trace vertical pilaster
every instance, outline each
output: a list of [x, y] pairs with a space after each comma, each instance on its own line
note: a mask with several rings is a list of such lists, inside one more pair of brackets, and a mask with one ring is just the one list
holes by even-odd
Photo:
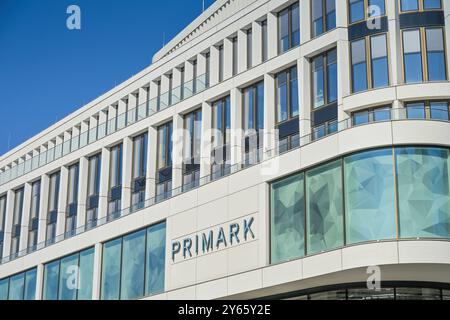
[[67, 210], [67, 201], [68, 179], [69, 171], [66, 166], [62, 166], [60, 170], [60, 178], [59, 193], [58, 206], [56, 232], [56, 237], [65, 233], [66, 212]]
[[246, 30], [238, 30], [238, 73], [244, 72], [247, 68], [247, 35]]
[[389, 28], [388, 41], [389, 59], [390, 85], [398, 85], [402, 83], [402, 65], [401, 42], [401, 36], [399, 24], [397, 17], [398, 7], [398, 1], [387, 1], [388, 26]]
[[110, 162], [110, 150], [107, 148], [102, 148], [101, 157], [101, 169], [100, 182], [99, 195], [98, 218], [100, 220], [107, 216], [108, 208], [108, 200], [109, 184]]
[[224, 40], [224, 66], [223, 75], [225, 80], [231, 78], [232, 76], [233, 60], [232, 62], [233, 56], [233, 44], [231, 40], [232, 39], [227, 38], [225, 39]]
[[41, 176], [40, 204], [39, 209], [39, 215], [38, 238], [38, 244], [44, 242], [46, 239], [47, 216], [48, 211], [49, 189], [49, 176], [45, 174]]
[[268, 36], [267, 34], [268, 40], [268, 59], [275, 58], [278, 54], [278, 18], [276, 13], [269, 12], [267, 16], [267, 28]]
[[311, 80], [311, 66], [307, 58], [302, 57], [298, 59], [297, 65], [298, 79], [299, 92], [301, 92], [300, 98], [299, 115], [299, 132], [301, 137], [311, 134]]
[[183, 131], [184, 127], [183, 122], [183, 116], [179, 114], [175, 114], [173, 118], [173, 128], [172, 141], [173, 145], [172, 158], [173, 165], [172, 166], [172, 188], [176, 189], [181, 187], [183, 183], [183, 143], [184, 139]]
[[219, 62], [219, 50], [216, 46], [212, 46], [210, 49], [210, 61], [211, 65], [210, 70], [210, 85], [213, 86], [219, 83], [219, 67], [220, 69]]
[[[300, 1], [299, 5], [300, 13], [300, 40], [301, 44], [303, 44], [311, 40], [312, 31], [311, 28], [311, 14], [310, 16], [311, 10], [311, 0], [305, 0], [307, 1]], [[316, 0], [312, 0], [313, 1], [318, 1]], [[335, 0], [338, 1], [340, 0]]]
[[102, 250], [103, 248], [101, 243], [97, 243], [95, 246], [94, 253], [93, 274], [92, 300], [100, 300], [101, 280], [101, 270], [102, 254]]
[[241, 91], [237, 88], [233, 88], [230, 93], [231, 111], [231, 149], [231, 165], [237, 164], [243, 162], [243, 143], [244, 133], [242, 127], [242, 95]]
[[131, 205], [131, 196], [132, 188], [131, 184], [132, 174], [133, 146], [133, 140], [129, 137], [125, 137], [123, 141], [123, 167], [122, 196], [122, 210], [128, 209]]
[[3, 257], [8, 257], [10, 256], [11, 246], [12, 231], [13, 223], [13, 218], [15, 198], [15, 193], [13, 190], [9, 190], [8, 189], [7, 194], [6, 214], [5, 221], [4, 242], [3, 245]]
[[87, 194], [88, 182], [89, 162], [86, 157], [79, 158], [79, 190], [78, 194], [77, 215], [77, 228], [85, 226], [86, 220], [86, 210]]
[[153, 127], [149, 127], [148, 134], [148, 139], [147, 168], [146, 173], [147, 171], [146, 184], [146, 199], [152, 199], [155, 197], [156, 185], [156, 181], [157, 159], [157, 129]]
[[350, 61], [348, 45], [349, 45], [348, 41], [343, 39], [339, 39], [337, 43], [337, 62], [338, 68], [337, 72], [338, 78], [338, 83], [337, 87], [338, 91], [338, 122], [342, 121], [348, 118], [348, 116], [343, 110], [343, 98], [350, 94]]
[[203, 102], [202, 107], [202, 125], [201, 123], [202, 131], [202, 136], [201, 140], [202, 140], [200, 149], [200, 177], [203, 177], [209, 175], [211, 170], [211, 141], [212, 133], [211, 129], [212, 125], [212, 112], [211, 107], [208, 102]]
[[265, 104], [264, 113], [264, 137], [263, 141], [264, 159], [269, 158], [274, 155], [274, 150], [276, 146], [277, 134], [275, 130], [275, 114], [276, 110], [275, 101], [275, 79], [273, 75], [269, 74], [265, 74], [264, 79], [264, 100]]
[[44, 274], [44, 266], [43, 264], [39, 264], [37, 267], [36, 284], [36, 300], [43, 300], [43, 292]]
[[252, 58], [253, 64], [254, 66], [258, 65], [263, 62], [262, 61], [262, 30], [261, 23], [256, 21], [252, 23], [252, 38], [253, 36], [252, 43], [253, 45], [252, 50]]

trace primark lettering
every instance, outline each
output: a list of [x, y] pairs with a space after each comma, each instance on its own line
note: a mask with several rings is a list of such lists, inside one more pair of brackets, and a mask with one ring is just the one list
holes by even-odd
[[231, 223], [227, 226], [223, 226], [194, 234], [180, 240], [173, 241], [171, 247], [171, 253], [172, 261], [182, 258], [182, 259], [186, 259], [222, 249], [255, 239], [255, 234], [252, 228], [255, 220], [253, 216], [248, 218], [245, 218], [238, 222]]

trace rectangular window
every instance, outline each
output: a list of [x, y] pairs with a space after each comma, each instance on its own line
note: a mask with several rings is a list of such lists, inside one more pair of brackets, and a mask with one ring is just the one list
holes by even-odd
[[441, 0], [400, 0], [401, 7], [401, 11], [404, 12], [418, 11], [435, 10], [440, 10], [442, 9], [442, 5]]
[[420, 101], [418, 102], [409, 102], [405, 104], [407, 115], [407, 119], [428, 119], [441, 120], [448, 121], [450, 117], [449, 110], [449, 101]]
[[312, 85], [313, 89], [313, 108], [315, 109], [326, 106], [337, 101], [337, 63], [336, 48], [312, 59], [312, 68], [313, 76], [312, 74], [313, 81]]
[[[51, 262], [44, 265], [43, 296], [43, 300], [92, 300], [93, 271], [94, 259], [94, 248], [88, 249], [60, 259]], [[77, 270], [80, 276], [78, 279], [71, 279], [75, 269]]]
[[280, 123], [298, 117], [298, 106], [299, 98], [298, 94], [297, 71], [297, 67], [295, 66], [285, 71], [281, 72], [276, 75], [276, 90], [277, 112], [277, 123]]
[[356, 126], [369, 123], [382, 121], [386, 121], [391, 119], [391, 105], [386, 105], [388, 106], [384, 106], [366, 109], [361, 111], [354, 112], [352, 115], [352, 126]]
[[122, 168], [123, 144], [118, 144], [120, 145], [115, 146], [110, 149], [110, 164], [109, 187], [109, 196], [108, 215], [114, 215], [119, 213], [121, 209], [122, 189]]
[[202, 111], [199, 109], [184, 116], [184, 134], [183, 157], [183, 190], [186, 191], [194, 187], [198, 186], [200, 175], [200, 157], [201, 135]]
[[262, 41], [262, 62], [263, 62], [267, 61], [268, 57], [268, 37], [267, 24], [267, 20], [263, 20], [261, 23], [261, 29], [262, 35], [261, 33]]
[[425, 81], [442, 81], [447, 79], [447, 73], [444, 43], [444, 33], [443, 28], [437, 27], [423, 28], [403, 30], [403, 53], [404, 79], [405, 83], [415, 83]]
[[300, 4], [296, 3], [285, 9], [278, 14], [279, 38], [278, 50], [280, 54], [286, 52], [286, 51], [299, 45], [300, 43], [300, 18], [299, 5]]
[[219, 45], [221, 46], [218, 46], [219, 60], [219, 82], [222, 82], [224, 79], [224, 50], [223, 45]]
[[56, 230], [57, 214], [59, 202], [60, 175], [60, 172], [57, 172], [49, 176], [49, 198], [48, 205], [47, 222], [46, 239], [48, 243], [53, 242], [56, 236]]
[[349, 20], [351, 24], [365, 20], [369, 18], [377, 17], [386, 15], [386, 9], [385, 0], [349, 0], [348, 4], [349, 6]]
[[252, 29], [248, 29], [246, 32], [247, 46], [247, 69], [250, 69], [252, 66], [253, 61], [252, 57], [253, 53], [252, 46], [253, 46], [252, 35]]
[[231, 41], [232, 41], [232, 75], [235, 76], [238, 72], [238, 39], [237, 37], [233, 37]]
[[185, 79], [185, 70], [184, 66], [180, 68], [180, 86], [179, 95], [180, 95], [179, 99], [182, 100], [184, 99], [184, 95]]
[[132, 211], [139, 209], [143, 207], [145, 201], [146, 181], [148, 142], [148, 132], [134, 138], [133, 139], [133, 156], [132, 179], [132, 197], [131, 201]]
[[378, 34], [380, 35], [369, 36], [365, 38], [351, 42], [352, 79], [352, 92], [355, 93], [371, 89], [389, 86], [389, 71], [387, 45], [387, 34]]
[[326, 32], [335, 28], [336, 26], [336, 19], [335, 0], [311, 0], [312, 14], [312, 38], [316, 37]]
[[78, 192], [79, 178], [79, 164], [76, 164], [69, 167], [68, 203], [68, 207], [66, 215], [66, 220], [65, 231], [66, 235], [73, 235], [73, 233], [76, 229], [77, 219]]
[[211, 171], [214, 177], [220, 177], [228, 173], [230, 168], [230, 158], [229, 145], [231, 137], [230, 131], [231, 125], [230, 102], [230, 97], [228, 96], [217, 101], [212, 104], [212, 126], [213, 130], [212, 139], [212, 155], [213, 159], [212, 163]]
[[247, 88], [243, 89], [243, 124], [244, 132], [245, 164], [251, 164], [256, 163], [261, 160], [262, 153], [260, 151], [263, 145], [262, 129], [264, 128], [264, 82], [260, 82]]
[[105, 243], [103, 247], [102, 272], [101, 283], [101, 292], [100, 296], [102, 300], [128, 300], [141, 298], [145, 296], [156, 294], [164, 292], [165, 264], [165, 253], [166, 223], [164, 222], [157, 225], [151, 226], [128, 235]]
[[88, 185], [87, 202], [86, 223], [88, 228], [96, 226], [98, 217], [99, 194], [100, 190], [101, 164], [101, 153], [93, 156], [88, 159]]
[[[198, 69], [197, 60], [193, 60], [195, 61], [192, 61], [193, 71], [193, 79], [192, 94], [195, 94], [197, 91], [197, 87]], [[206, 81], [209, 81], [209, 73], [207, 73], [206, 76]]]
[[[28, 236], [28, 252], [35, 251], [38, 239], [38, 230], [39, 220], [40, 208], [41, 186], [41, 182], [40, 180], [33, 183], [32, 186], [31, 205], [30, 212], [30, 216]], [[1, 206], [0, 209], [1, 211]]]
[[9, 300], [17, 301], [28, 300], [35, 300], [36, 289], [37, 269], [35, 268], [0, 280], [0, 301]]
[[21, 225], [23, 209], [24, 193], [24, 187], [14, 192], [14, 201], [13, 222], [11, 236], [11, 248], [10, 250], [11, 256], [15, 257], [19, 251], [20, 240], [21, 230]]
[[165, 124], [158, 127], [158, 148], [157, 169], [158, 167], [157, 178], [156, 192], [157, 202], [168, 198], [171, 196], [172, 182], [172, 148], [173, 144], [172, 141], [173, 125], [171, 121]]

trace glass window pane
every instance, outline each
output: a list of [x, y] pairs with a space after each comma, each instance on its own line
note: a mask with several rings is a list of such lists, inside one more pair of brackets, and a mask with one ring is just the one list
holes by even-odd
[[373, 88], [377, 88], [387, 86], [389, 81], [388, 72], [389, 74], [388, 67], [387, 51], [387, 47], [386, 34], [382, 35], [371, 37], [371, 47], [372, 69], [372, 84]]
[[358, 125], [364, 124], [369, 122], [369, 114], [367, 111], [363, 111], [361, 112], [357, 112], [353, 114], [353, 125], [357, 126]]
[[305, 253], [305, 219], [304, 196], [304, 178], [302, 173], [272, 184], [271, 191], [271, 262], [276, 263], [289, 260], [303, 256]]
[[343, 245], [343, 213], [342, 174], [341, 161], [338, 160], [307, 172], [306, 184], [307, 188], [307, 235], [308, 253], [312, 254], [336, 248]]
[[407, 112], [407, 118], [410, 119], [425, 119], [425, 107], [424, 103], [410, 103], [412, 104], [407, 104], [407, 108], [406, 106]]
[[450, 182], [449, 178], [450, 172], [450, 168], [449, 151], [446, 149], [434, 148], [396, 148], [396, 159], [398, 186], [400, 229], [400, 237], [405, 238], [428, 237], [450, 237], [450, 194], [449, 190]]
[[43, 299], [45, 300], [58, 300], [58, 291], [59, 271], [60, 261], [58, 260], [45, 265], [44, 268], [44, 276]]
[[347, 157], [344, 161], [345, 165], [345, 194], [346, 222], [346, 233], [347, 243], [351, 244], [361, 242], [375, 240], [392, 239], [396, 237], [395, 200], [393, 161], [392, 148], [361, 153]]
[[434, 102], [430, 103], [430, 108], [431, 118], [434, 119], [445, 120], [449, 120], [449, 110], [448, 103], [446, 102]]
[[441, 9], [441, 0], [424, 0], [423, 5], [425, 10], [436, 9]]
[[288, 119], [287, 108], [288, 99], [287, 98], [287, 76], [286, 72], [283, 72], [277, 75], [277, 121], [280, 122], [284, 121]]
[[37, 270], [36, 268], [26, 272], [25, 284], [24, 299], [25, 300], [35, 300], [36, 290]]
[[298, 90], [297, 73], [297, 69], [298, 68], [294, 67], [290, 69], [290, 101], [291, 101], [290, 105], [291, 115], [289, 115], [293, 118], [298, 116], [299, 114], [299, 94]]
[[324, 80], [323, 76], [324, 76], [323, 56], [319, 56], [313, 60], [313, 80], [314, 108], [322, 107], [325, 103], [324, 99]]
[[291, 48], [299, 45], [300, 43], [300, 17], [299, 6], [300, 5], [296, 4], [292, 6], [291, 13], [292, 34], [291, 36], [292, 38]]
[[164, 292], [165, 282], [165, 263], [166, 229], [166, 223], [163, 223], [147, 228], [147, 250], [146, 257], [147, 261], [146, 274], [146, 294], [155, 294]]
[[328, 99], [327, 103], [331, 103], [337, 101], [337, 51], [335, 50], [331, 50], [327, 55], [327, 99]]
[[123, 254], [122, 263], [121, 286], [121, 300], [129, 300], [138, 298], [143, 296], [144, 292], [144, 279], [145, 257], [145, 230], [141, 230], [123, 238]]
[[60, 277], [59, 282], [59, 294], [58, 296], [59, 300], [77, 300], [77, 294], [78, 280], [76, 276], [78, 273], [78, 252], [77, 254], [61, 259], [61, 262], [59, 276]]
[[279, 52], [282, 53], [288, 50], [289, 48], [289, 10], [287, 9], [282, 11], [279, 15], [279, 38], [280, 36], [279, 43]]
[[420, 35], [419, 30], [413, 30], [409, 31], [404, 31], [403, 34], [404, 56], [404, 62], [405, 82], [408, 83], [420, 82], [423, 80], [422, 69], [422, 64], [420, 44]]
[[8, 296], [9, 282], [9, 278], [4, 279], [0, 280], [0, 300], [3, 301], [8, 300]]
[[323, 27], [323, 1], [321, 0], [312, 0], [311, 3], [312, 9], [313, 29], [313, 35], [316, 36], [321, 34], [324, 32]]
[[385, 0], [369, 0], [369, 10], [368, 8], [369, 13], [369, 17], [373, 17], [386, 15], [385, 14]]
[[350, 22], [353, 23], [364, 19], [365, 18], [364, 7], [364, 0], [350, 0]]
[[351, 43], [352, 68], [352, 91], [355, 92], [366, 90], [368, 86], [367, 81], [367, 74], [366, 55], [365, 40], [364, 39], [356, 41]]
[[79, 272], [79, 277], [80, 277], [79, 281], [78, 300], [91, 300], [92, 298], [93, 272], [94, 273], [93, 269], [94, 261], [94, 253], [95, 249], [91, 248], [80, 253]]
[[380, 108], [373, 111], [374, 121], [383, 121], [390, 120], [391, 118], [391, 108]]
[[23, 300], [24, 296], [25, 277], [25, 273], [23, 273], [10, 277], [9, 291], [9, 295], [8, 299], [11, 300]]
[[434, 28], [432, 29], [426, 29], [427, 56], [428, 74], [428, 80], [433, 81], [446, 80], [446, 70], [444, 49], [443, 34], [443, 29], [439, 28]]
[[102, 277], [101, 286], [101, 300], [117, 300], [121, 297], [119, 296], [120, 282], [121, 256], [122, 239], [120, 238], [115, 240], [105, 243], [103, 249]]
[[404, 11], [413, 11], [418, 10], [419, 7], [418, 0], [401, 0], [401, 10]]
[[335, 0], [326, 0], [326, 29], [327, 31], [335, 28], [336, 26], [336, 17], [335, 4]]

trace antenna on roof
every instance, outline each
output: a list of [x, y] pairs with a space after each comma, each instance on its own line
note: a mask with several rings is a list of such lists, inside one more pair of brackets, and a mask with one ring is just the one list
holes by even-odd
[[205, 0], [202, 0], [202, 12], [206, 11], [205, 10]]
[[166, 43], [164, 42], [166, 41], [165, 38], [166, 34], [165, 36], [165, 32], [163, 32], [163, 47], [164, 47]]

